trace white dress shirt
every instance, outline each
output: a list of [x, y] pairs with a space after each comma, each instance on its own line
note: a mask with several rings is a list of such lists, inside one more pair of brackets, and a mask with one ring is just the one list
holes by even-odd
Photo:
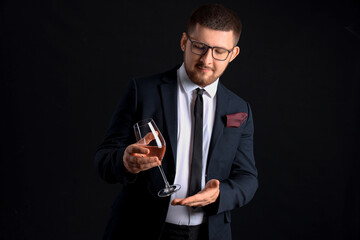
[[[177, 72], [177, 106], [178, 120], [176, 170], [174, 183], [181, 185], [181, 189], [172, 195], [170, 202], [175, 198], [186, 198], [188, 191], [192, 153], [193, 138], [194, 118], [193, 114], [196, 97], [196, 89], [200, 87], [192, 82], [187, 74], [183, 63]], [[205, 185], [205, 173], [210, 142], [213, 128], [216, 105], [216, 92], [219, 79], [206, 87], [203, 96], [203, 107], [204, 111], [203, 116], [203, 138], [202, 181], [201, 185], [203, 189]], [[173, 206], [170, 204], [166, 219], [166, 222], [179, 225], [198, 225], [203, 222], [204, 212], [198, 210], [194, 211], [191, 207], [181, 206]]]

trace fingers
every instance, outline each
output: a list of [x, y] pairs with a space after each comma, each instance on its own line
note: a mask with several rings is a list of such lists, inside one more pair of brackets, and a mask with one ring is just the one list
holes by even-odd
[[126, 154], [137, 156], [135, 155], [140, 154], [139, 156], [143, 155], [144, 156], [150, 152], [147, 148], [142, 147], [141, 145], [133, 144], [131, 145], [130, 145], [126, 148], [125, 153], [128, 153]]
[[209, 199], [204, 199], [195, 197], [196, 195], [183, 199], [175, 199], [170, 203], [175, 206], [176, 205], [186, 206], [193, 207], [202, 207], [207, 205], [213, 202]]
[[217, 179], [213, 179], [209, 181], [208, 181], [204, 189], [202, 190], [198, 193], [192, 196], [182, 199], [174, 199], [171, 204], [174, 205], [179, 205], [193, 207], [202, 207], [212, 203], [216, 201], [220, 193], [220, 183]]
[[131, 155], [128, 157], [123, 159], [124, 165], [128, 171], [135, 174], [149, 169], [157, 166], [161, 165], [161, 163], [157, 157], [141, 157], [131, 156]]
[[151, 166], [154, 164], [155, 167], [159, 161], [160, 162], [157, 157], [140, 157], [130, 156], [127, 161], [128, 165], [129, 166], [133, 168], [137, 168], [142, 169], [149, 167], [147, 166]]
[[[137, 144], [146, 145], [148, 145], [151, 141], [155, 139], [155, 137], [153, 133], [152, 132], [148, 132], [145, 136], [146, 137], [144, 137], [137, 142]], [[155, 133], [158, 134], [158, 132]]]
[[156, 157], [148, 157], [145, 155], [149, 153], [149, 150], [140, 146], [141, 145], [134, 144], [133, 145], [129, 145], [124, 152], [123, 161], [125, 167], [129, 172], [134, 174], [147, 170], [156, 166], [157, 166], [161, 165], [161, 161]]
[[176, 205], [181, 205], [181, 201], [185, 199], [173, 199], [173, 202], [172, 200], [171, 205], [175, 206]]
[[152, 168], [160, 165], [162, 163], [156, 162], [150, 162], [152, 163], [138, 164], [134, 164], [129, 166], [130, 172], [131, 172], [135, 174], [140, 172], [145, 171]]
[[176, 205], [189, 206], [191, 206], [187, 204], [191, 204], [193, 202], [190, 198], [189, 200], [190, 197], [187, 198], [183, 199], [180, 198], [176, 199], [175, 199], [170, 203], [175, 206]]
[[184, 199], [174, 199], [171, 204], [175, 206], [175, 205], [179, 205], [193, 207], [201, 207], [207, 205], [211, 203], [209, 199], [202, 198], [199, 194], [195, 194], [197, 195], [194, 195]]

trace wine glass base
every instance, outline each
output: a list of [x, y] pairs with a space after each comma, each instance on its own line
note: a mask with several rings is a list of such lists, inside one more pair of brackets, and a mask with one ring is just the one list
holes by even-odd
[[176, 185], [172, 185], [168, 188], [165, 188], [159, 191], [158, 194], [159, 197], [165, 197], [169, 196], [174, 193], [178, 191], [181, 187], [179, 184], [174, 184]]

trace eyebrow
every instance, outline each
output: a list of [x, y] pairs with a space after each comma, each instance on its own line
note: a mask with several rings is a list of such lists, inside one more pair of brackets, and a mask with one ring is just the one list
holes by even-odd
[[228, 51], [232, 51], [234, 47], [230, 49], [226, 48], [228, 47], [218, 46], [213, 46], [203, 42], [197, 40], [193, 40], [193, 41], [204, 44], [210, 47], [215, 48], [219, 48], [224, 49]]
[[196, 39], [190, 36], [186, 33], [187, 37], [196, 42], [198, 42], [206, 45], [212, 47], [216, 47], [225, 49], [229, 51], [232, 51], [233, 50], [235, 46], [234, 46], [231, 48], [230, 49], [226, 47], [222, 46], [216, 46], [210, 45], [206, 43]]

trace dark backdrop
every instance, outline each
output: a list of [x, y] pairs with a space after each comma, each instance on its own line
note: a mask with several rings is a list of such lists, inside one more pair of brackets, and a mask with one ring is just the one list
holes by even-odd
[[[99, 179], [93, 167], [93, 155], [105, 132], [116, 104], [130, 78], [164, 71], [182, 62], [180, 39], [190, 12], [206, 1], [119, 1], [5, 1], [1, 1], [1, 96], [0, 239], [100, 239], [108, 217], [111, 205], [119, 189], [119, 185], [109, 185]], [[233, 212], [233, 239], [359, 239], [359, 127], [360, 59], [359, 2], [352, 0], [324, 1], [288, 1], [242, 0], [219, 2], [235, 10], [244, 21], [244, 30], [240, 42], [241, 54], [230, 66], [220, 81], [252, 104], [255, 124], [255, 149], [260, 185], [257, 194], [250, 204]]]

